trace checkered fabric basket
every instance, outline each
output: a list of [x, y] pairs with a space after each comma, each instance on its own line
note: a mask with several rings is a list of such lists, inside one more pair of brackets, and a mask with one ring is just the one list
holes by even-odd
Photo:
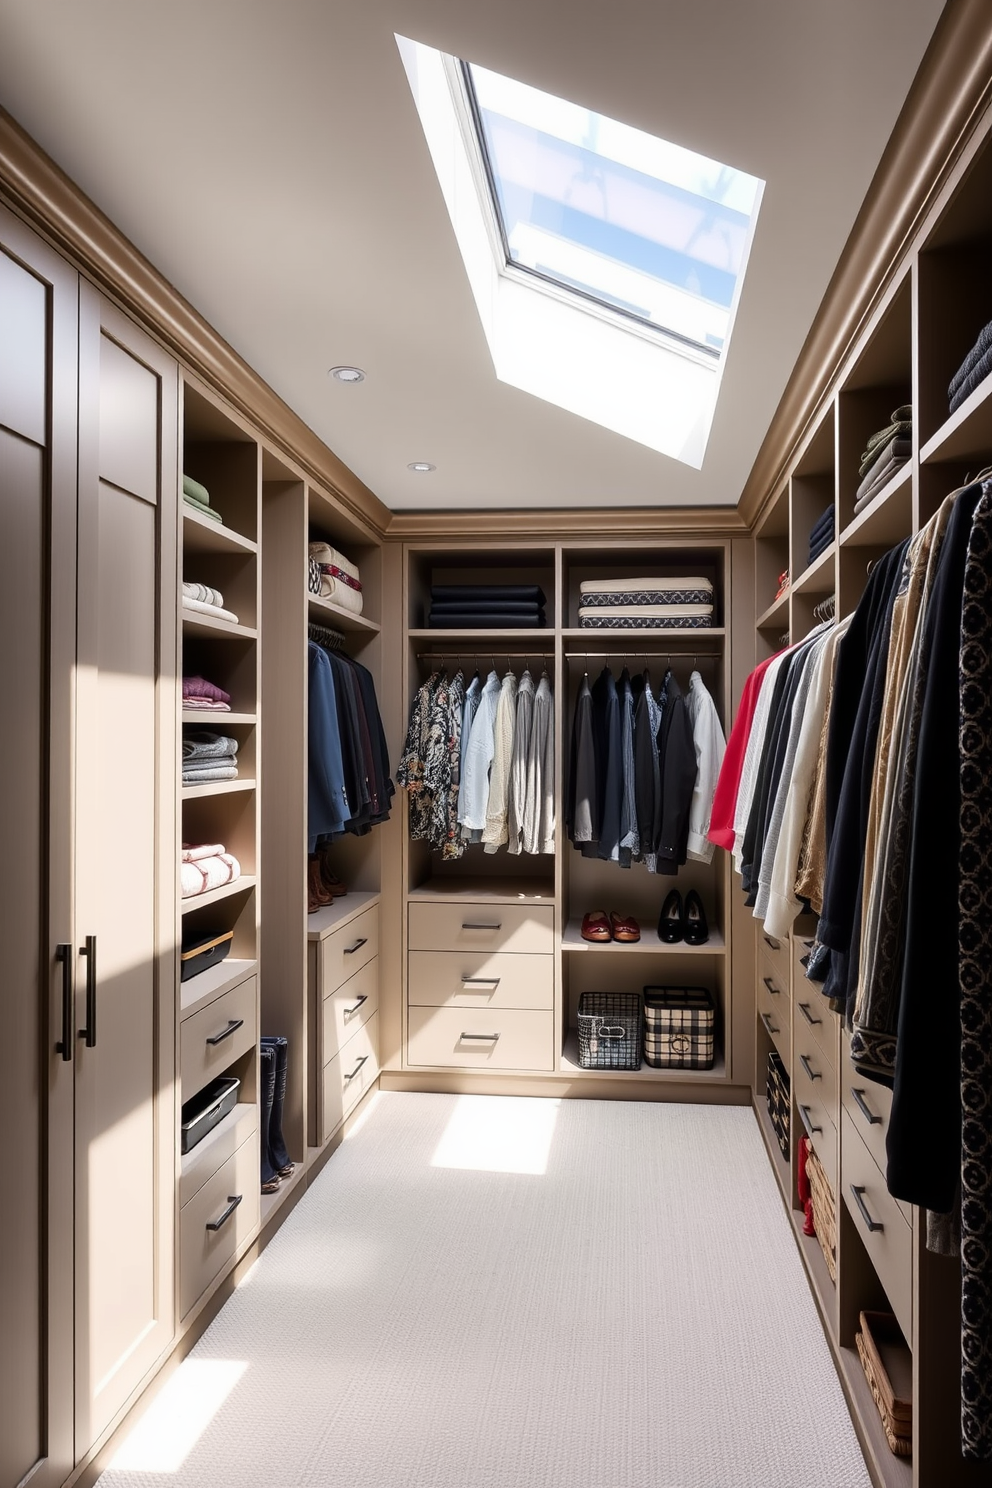
[[661, 1068], [712, 1069], [714, 1063], [715, 1043], [715, 1006], [707, 989], [695, 987], [645, 986], [644, 991], [644, 1058], [649, 1067]]
[[784, 1157], [788, 1159], [790, 1155], [790, 1080], [782, 1060], [776, 1051], [772, 1050], [768, 1056], [768, 1062], [766, 1084], [766, 1101], [771, 1121]]
[[586, 991], [580, 995], [577, 1015], [579, 1064], [582, 1068], [638, 1070], [641, 1064], [642, 1023], [641, 996], [637, 993]]

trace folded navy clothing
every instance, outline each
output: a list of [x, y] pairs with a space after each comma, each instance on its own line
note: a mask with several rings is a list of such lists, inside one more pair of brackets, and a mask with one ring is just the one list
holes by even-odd
[[950, 400], [949, 409], [951, 413], [955, 412], [967, 399], [992, 371], [992, 346], [975, 363], [970, 371], [965, 377]]
[[835, 523], [835, 510], [832, 504], [816, 522], [810, 532], [810, 542], [828, 532], [833, 532]]
[[506, 601], [544, 605], [547, 599], [540, 586], [523, 584], [485, 585], [440, 585], [431, 586], [431, 602], [467, 601], [472, 602]]
[[535, 603], [497, 602], [484, 602], [440, 601], [434, 600], [431, 605], [430, 610], [432, 614], [454, 614], [465, 615], [491, 613], [510, 614], [537, 618], [542, 612], [542, 607]]
[[[952, 411], [957, 406], [955, 400], [961, 387], [971, 376], [978, 364], [992, 348], [992, 320], [981, 331], [976, 341], [949, 384], [948, 393]], [[958, 398], [958, 403], [964, 400]]]
[[815, 562], [832, 544], [834, 540], [832, 532], [831, 534], [818, 540], [815, 544], [811, 543], [809, 551], [808, 562], [808, 566]]
[[427, 620], [429, 628], [454, 629], [513, 629], [544, 628], [545, 622], [543, 615], [536, 618], [529, 616], [509, 615], [500, 611], [467, 614], [461, 613], [436, 615], [432, 610]]

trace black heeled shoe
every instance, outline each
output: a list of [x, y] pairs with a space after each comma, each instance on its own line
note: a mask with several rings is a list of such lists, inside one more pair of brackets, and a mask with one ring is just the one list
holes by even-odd
[[663, 943], [672, 944], [682, 940], [684, 931], [682, 898], [678, 890], [672, 890], [664, 901], [658, 923], [658, 937]]
[[696, 890], [688, 891], [685, 899], [683, 917], [683, 937], [687, 945], [700, 945], [708, 941], [708, 923], [701, 899]]

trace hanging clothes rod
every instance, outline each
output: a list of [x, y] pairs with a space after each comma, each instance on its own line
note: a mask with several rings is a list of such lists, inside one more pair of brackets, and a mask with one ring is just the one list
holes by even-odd
[[308, 625], [308, 639], [327, 649], [339, 650], [343, 647], [346, 638], [344, 634], [335, 630], [328, 628], [311, 621]]
[[720, 652], [686, 649], [682, 650], [648, 651], [611, 648], [593, 652], [566, 651], [564, 657], [565, 661], [576, 660], [622, 658], [629, 662], [635, 662], [643, 660], [666, 659], [670, 660], [707, 659], [720, 659], [724, 653]]
[[488, 650], [481, 653], [454, 649], [450, 651], [439, 651], [431, 653], [417, 653], [417, 659], [421, 661], [468, 660], [479, 661], [498, 658], [508, 661], [513, 660], [540, 661], [554, 660], [554, 653], [521, 650], [517, 652], [495, 651]]

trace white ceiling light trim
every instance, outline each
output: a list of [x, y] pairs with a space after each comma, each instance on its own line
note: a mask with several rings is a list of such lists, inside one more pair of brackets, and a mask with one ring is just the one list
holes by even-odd
[[[474, 129], [457, 105], [460, 76], [458, 60], [399, 34], [396, 39], [498, 379], [698, 470], [702, 466], [726, 358], [716, 359], [689, 346], [672, 345], [591, 306], [582, 306], [567, 292], [507, 270], [497, 227], [487, 206], [488, 190], [479, 190], [485, 174]], [[742, 267], [731, 313], [730, 332], [746, 264]]]

